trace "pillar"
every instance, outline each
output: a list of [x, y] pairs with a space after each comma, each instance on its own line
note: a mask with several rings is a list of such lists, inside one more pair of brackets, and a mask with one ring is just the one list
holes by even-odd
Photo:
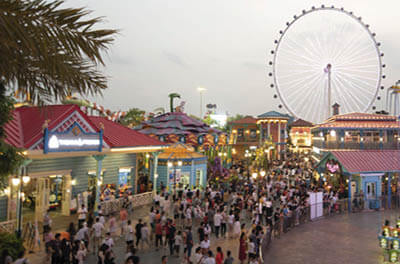
[[360, 149], [364, 149], [364, 146], [363, 139], [364, 141], [363, 136], [363, 132], [364, 131], [360, 130]]
[[153, 174], [153, 192], [155, 195], [157, 191], [157, 187], [158, 171], [158, 155], [161, 153], [159, 152], [153, 152], [154, 163]]
[[259, 126], [259, 134], [258, 132], [259, 138], [259, 145], [260, 147], [263, 146], [263, 130], [262, 123], [260, 123]]
[[341, 129], [339, 133], [340, 135], [340, 140], [339, 138], [340, 142], [340, 148], [343, 149], [344, 149], [344, 143], [345, 133], [343, 129], [342, 130]]
[[278, 158], [280, 161], [281, 144], [280, 146], [281, 138], [281, 129], [280, 122], [278, 119], [278, 137], [277, 141], [278, 145]]
[[64, 184], [64, 186], [62, 192], [62, 207], [61, 212], [62, 210], [62, 215], [68, 216], [70, 215], [70, 211], [71, 193], [71, 175], [69, 174], [65, 175], [64, 176], [64, 180], [63, 178]]
[[349, 177], [348, 186], [348, 209], [350, 213], [351, 211], [351, 204], [352, 206], [351, 200], [352, 202], [351, 197], [352, 199], [351, 194], [351, 188], [352, 176], [350, 173]]
[[389, 172], [388, 175], [388, 181], [387, 185], [388, 183], [387, 201], [388, 209], [392, 208], [391, 207], [391, 174], [393, 174]]
[[380, 135], [379, 143], [379, 147], [382, 151], [383, 147], [383, 130], [379, 130], [379, 137]]
[[98, 208], [100, 201], [100, 189], [101, 181], [100, 183], [102, 171], [102, 162], [105, 157], [105, 155], [93, 155], [93, 157], [96, 161], [96, 196], [94, 208], [94, 213], [96, 217], [98, 214]]
[[[267, 132], [269, 138], [270, 136], [270, 123], [268, 120], [267, 127]], [[271, 140], [272, 140], [272, 139], [271, 138]]]

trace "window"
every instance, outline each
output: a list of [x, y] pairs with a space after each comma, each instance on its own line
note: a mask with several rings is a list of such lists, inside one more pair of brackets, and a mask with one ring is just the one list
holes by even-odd
[[243, 138], [244, 136], [244, 129], [243, 128], [239, 128], [238, 131], [238, 138]]
[[131, 175], [132, 167], [126, 167], [124, 168], [119, 168], [118, 175], [118, 185], [120, 188], [128, 185], [131, 181]]
[[[96, 171], [94, 170], [90, 171], [88, 171], [88, 186], [89, 190], [93, 190], [93, 188], [96, 188], [97, 177], [96, 176]], [[104, 175], [106, 170], [104, 168], [101, 172], [100, 181], [102, 184], [104, 177]]]
[[251, 129], [250, 132], [250, 137], [251, 139], [255, 139], [257, 137], [257, 133], [256, 129]]
[[202, 175], [202, 170], [198, 169], [196, 171], [196, 175], [195, 186], [198, 187], [202, 185], [203, 184], [202, 180], [203, 182]]

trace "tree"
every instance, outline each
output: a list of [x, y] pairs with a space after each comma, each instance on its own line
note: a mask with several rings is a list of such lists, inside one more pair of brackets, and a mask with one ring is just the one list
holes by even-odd
[[172, 93], [168, 95], [170, 99], [170, 112], [174, 112], [174, 105], [173, 107], [174, 98], [181, 98], [180, 94], [176, 93]]
[[143, 122], [145, 118], [145, 111], [141, 110], [137, 108], [131, 108], [127, 113], [120, 121], [121, 124], [129, 127], [133, 127]]
[[82, 8], [59, 8], [65, 2], [61, 0], [50, 1], [40, 0], [2, 0], [0, 4], [0, 77], [0, 105], [1, 109], [0, 128], [0, 182], [5, 182], [8, 176], [19, 167], [23, 158], [19, 151], [5, 142], [4, 125], [11, 119], [10, 115], [13, 103], [6, 90], [27, 101], [41, 104], [58, 100], [74, 93], [83, 95], [90, 94], [101, 94], [102, 90], [106, 88], [106, 77], [97, 69], [97, 65], [105, 65], [102, 56], [113, 41], [116, 30], [104, 29], [94, 29], [103, 18], [87, 18], [89, 11]]
[[104, 19], [100, 18], [86, 18], [90, 11], [80, 8], [59, 8], [65, 2], [61, 0], [50, 1], [40, 0], [2, 0], [0, 4], [0, 74], [7, 87], [23, 98], [34, 103], [51, 102], [76, 92], [81, 95], [92, 94], [98, 94], [107, 87], [106, 78], [97, 68], [98, 64], [105, 65], [102, 56], [102, 51], [106, 51], [113, 41], [116, 30], [102, 29], [93, 29]]

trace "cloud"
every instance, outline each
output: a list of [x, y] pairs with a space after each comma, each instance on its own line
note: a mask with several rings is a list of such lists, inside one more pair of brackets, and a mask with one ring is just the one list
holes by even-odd
[[188, 65], [181, 57], [176, 54], [164, 51], [163, 54], [167, 59], [169, 61], [177, 65], [185, 68], [189, 66]]

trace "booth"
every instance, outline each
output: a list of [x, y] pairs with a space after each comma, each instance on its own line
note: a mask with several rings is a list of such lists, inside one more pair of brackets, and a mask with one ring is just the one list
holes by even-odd
[[192, 189], [197, 188], [205, 188], [207, 183], [207, 157], [201, 154], [195, 152], [193, 148], [181, 143], [176, 143], [164, 150], [164, 152], [158, 155], [158, 169], [157, 174], [158, 178], [154, 179], [155, 188], [159, 189], [164, 185], [170, 192], [183, 189], [187, 187]]

